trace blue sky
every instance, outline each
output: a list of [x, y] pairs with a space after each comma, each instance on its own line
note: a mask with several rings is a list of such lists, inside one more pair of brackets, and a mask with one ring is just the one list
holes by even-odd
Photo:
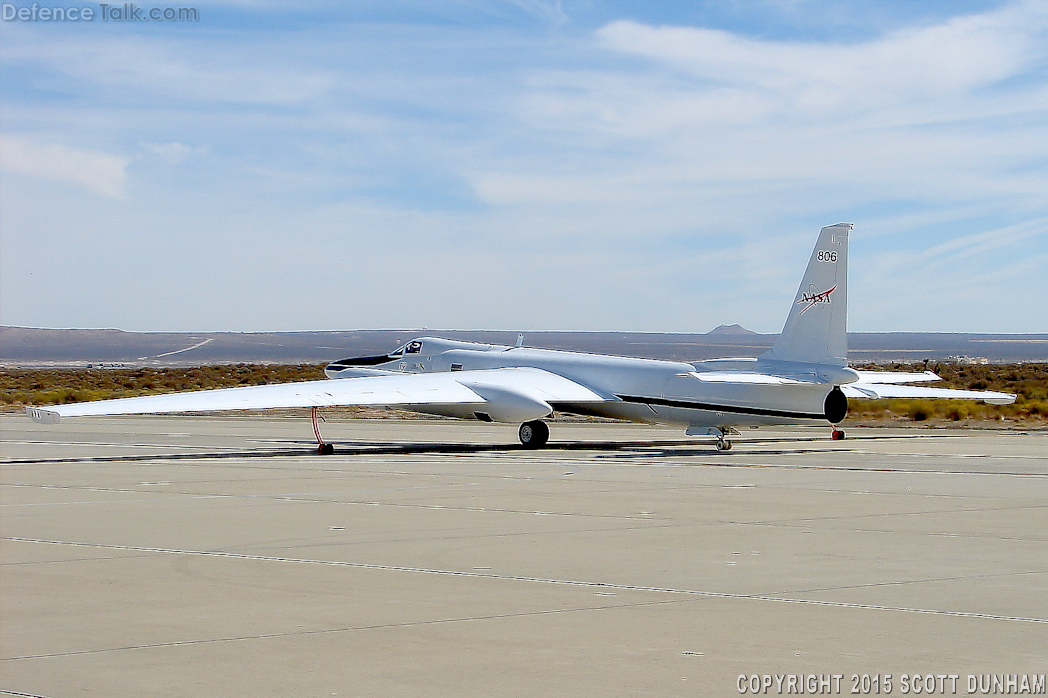
[[615, 330], [697, 332], [736, 322], [760, 332], [779, 332], [820, 226], [852, 221], [849, 329], [856, 331], [1048, 332], [1048, 5], [1043, 2], [634, 2], [200, 2], [198, 23], [0, 21], [0, 323], [43, 327], [116, 327], [128, 330], [237, 331], [391, 328]]

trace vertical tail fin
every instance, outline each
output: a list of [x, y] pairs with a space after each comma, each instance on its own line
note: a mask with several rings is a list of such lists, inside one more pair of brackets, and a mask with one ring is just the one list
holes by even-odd
[[854, 225], [845, 223], [822, 228], [782, 333], [771, 349], [763, 355], [762, 359], [847, 366], [847, 270], [848, 236]]

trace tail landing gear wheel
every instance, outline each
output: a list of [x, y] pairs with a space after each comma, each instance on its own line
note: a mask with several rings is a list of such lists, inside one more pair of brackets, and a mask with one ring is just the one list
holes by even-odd
[[549, 436], [549, 429], [547, 424], [540, 420], [537, 420], [524, 423], [519, 428], [518, 435], [520, 442], [525, 448], [534, 449], [541, 448], [547, 443]]
[[718, 451], [724, 451], [731, 450], [732, 446], [732, 441], [723, 439], [718, 439], [716, 446], [717, 446]]
[[845, 437], [845, 431], [834, 428], [831, 435], [831, 440], [843, 440]]
[[318, 446], [317, 451], [318, 455], [330, 455], [334, 453], [334, 448], [332, 444], [328, 443], [323, 443]]

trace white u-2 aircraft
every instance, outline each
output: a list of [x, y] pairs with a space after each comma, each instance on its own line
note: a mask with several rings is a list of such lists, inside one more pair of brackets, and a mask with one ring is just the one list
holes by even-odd
[[844, 223], [822, 228], [782, 333], [771, 349], [758, 358], [714, 359], [689, 363], [528, 348], [481, 344], [426, 337], [418, 338], [385, 355], [344, 359], [326, 366], [327, 380], [137, 397], [48, 407], [27, 407], [33, 421], [56, 424], [61, 417], [311, 407], [319, 454], [334, 452], [331, 443], [324, 443], [317, 426], [317, 408], [354, 405], [383, 406], [452, 417], [519, 424], [519, 440], [524, 447], [539, 448], [546, 444], [550, 431], [543, 420], [555, 411], [684, 426], [688, 435], [716, 436], [718, 450], [730, 449], [735, 427], [829, 422], [834, 440], [845, 436], [837, 427], [847, 413], [849, 398], [961, 398], [1004, 404], [1014, 402], [1015, 395], [997, 392], [944, 389], [905, 384], [941, 380], [934, 373], [868, 372], [848, 368], [846, 331], [848, 238], [853, 225]]

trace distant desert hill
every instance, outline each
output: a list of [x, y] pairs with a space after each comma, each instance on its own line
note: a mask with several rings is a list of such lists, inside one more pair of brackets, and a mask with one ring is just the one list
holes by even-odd
[[747, 329], [738, 324], [724, 325], [723, 323], [706, 334], [709, 335], [759, 335], [757, 333]]

